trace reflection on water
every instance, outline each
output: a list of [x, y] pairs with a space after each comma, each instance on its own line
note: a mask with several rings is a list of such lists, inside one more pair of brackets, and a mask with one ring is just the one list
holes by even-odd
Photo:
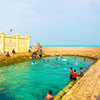
[[[53, 92], [53, 95], [55, 95], [70, 82], [69, 75], [70, 66], [71, 68], [72, 66], [74, 70], [75, 68], [78, 74], [80, 71], [79, 67], [83, 67], [83, 68], [85, 71], [88, 65], [89, 67], [92, 63], [96, 62], [92, 59], [90, 59], [88, 58], [86, 62], [84, 62], [82, 57], [77, 57], [77, 59], [74, 59], [74, 57], [69, 56], [71, 57], [63, 57], [64, 60], [60, 60], [58, 61], [57, 62], [56, 57], [50, 58], [45, 58], [46, 60], [49, 59], [49, 62], [47, 62], [43, 63], [43, 59], [37, 60], [35, 60], [36, 64], [32, 64], [33, 61], [26, 62], [12, 65], [8, 66], [4, 66], [0, 68], [0, 100], [28, 100], [26, 99], [33, 100], [44, 100], [45, 97], [47, 92], [48, 92], [50, 88]], [[56, 66], [57, 64], [58, 62], [60, 66], [61, 67]], [[70, 64], [72, 65], [68, 65], [67, 61], [68, 62], [72, 63]]]

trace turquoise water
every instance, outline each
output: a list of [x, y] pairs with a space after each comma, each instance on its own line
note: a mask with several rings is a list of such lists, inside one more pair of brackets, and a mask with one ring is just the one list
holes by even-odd
[[[44, 99], [46, 95], [50, 89], [53, 91], [53, 95], [55, 95], [62, 89], [70, 82], [70, 74], [69, 76], [70, 67], [73, 67], [74, 70], [75, 68], [78, 74], [80, 71], [80, 67], [84, 67], [83, 68], [85, 72], [87, 68], [88, 67], [95, 62], [95, 60], [87, 58], [85, 62], [83, 57], [76, 57], [76, 59], [75, 60], [73, 56], [63, 56], [61, 60], [60, 58], [59, 61], [56, 60], [56, 57], [53, 57], [43, 58], [47, 61], [48, 58], [49, 60], [49, 62], [48, 62], [43, 63], [43, 59], [38, 60], [34, 60], [36, 63], [37, 64], [32, 64], [33, 60], [32, 61], [26, 62], [21, 63], [8, 66], [4, 66], [0, 68], [0, 100], [36, 100], [44, 100]], [[67, 62], [70, 62], [71, 64], [72, 65], [68, 65]], [[58, 62], [59, 64], [61, 66], [56, 66], [57, 64]]]

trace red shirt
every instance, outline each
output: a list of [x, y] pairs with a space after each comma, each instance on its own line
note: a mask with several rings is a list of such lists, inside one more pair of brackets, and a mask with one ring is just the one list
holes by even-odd
[[77, 78], [77, 73], [74, 73], [73, 76], [75, 78]]

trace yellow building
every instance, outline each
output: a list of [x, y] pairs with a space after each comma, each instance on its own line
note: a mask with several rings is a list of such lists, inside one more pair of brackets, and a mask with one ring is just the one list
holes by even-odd
[[29, 47], [29, 38], [32, 36], [28, 35], [26, 37], [22, 37], [17, 33], [18, 34], [14, 34], [14, 36], [7, 36], [6, 33], [2, 32], [0, 34], [0, 52], [3, 52], [1, 53], [9, 51], [11, 53], [13, 49], [17, 52], [24, 52], [28, 51]]

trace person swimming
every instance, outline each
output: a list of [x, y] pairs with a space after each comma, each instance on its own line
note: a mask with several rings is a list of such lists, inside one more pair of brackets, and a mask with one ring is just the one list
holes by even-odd
[[36, 64], [36, 62], [34, 62], [31, 64]]
[[58, 62], [57, 65], [58, 66], [60, 66]]
[[62, 55], [61, 57], [57, 56], [56, 59], [57, 61], [58, 59], [58, 61], [62, 59]]
[[47, 62], [49, 62], [49, 59], [47, 59]]
[[86, 61], [86, 58], [84, 58], [84, 61]]
[[43, 64], [45, 61], [45, 59], [43, 59]]
[[68, 62], [69, 65], [74, 65], [72, 64]]

